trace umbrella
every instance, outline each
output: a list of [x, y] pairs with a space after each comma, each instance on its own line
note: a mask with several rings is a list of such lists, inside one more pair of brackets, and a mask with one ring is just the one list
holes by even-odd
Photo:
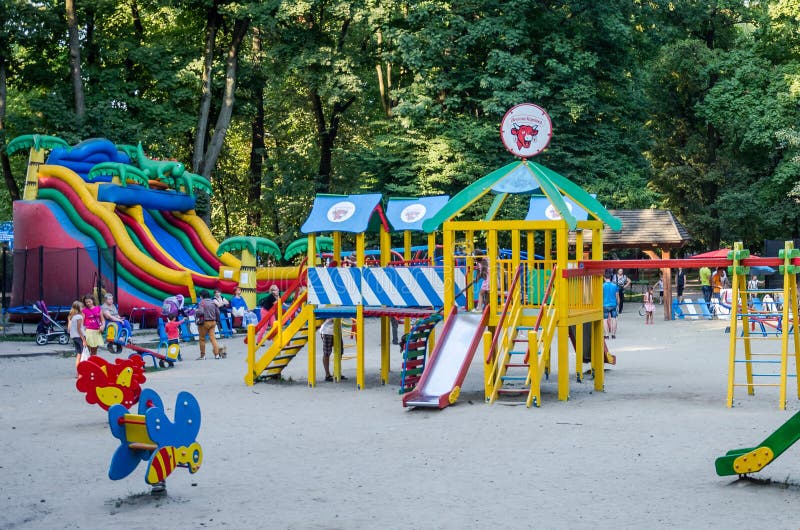
[[[727, 259], [729, 253], [732, 249], [726, 248], [716, 250], [703, 253], [692, 256], [689, 258], [723, 258]], [[767, 275], [776, 273], [774, 268], [767, 266], [750, 266], [750, 274], [761, 275]]]
[[691, 256], [689, 258], [723, 258], [727, 259], [728, 253], [732, 250], [728, 248], [723, 248], [721, 249], [707, 252]]

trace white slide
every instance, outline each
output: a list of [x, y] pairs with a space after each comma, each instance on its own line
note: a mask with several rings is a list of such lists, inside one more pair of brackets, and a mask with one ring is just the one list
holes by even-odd
[[485, 314], [464, 312], [460, 313], [456, 307], [445, 322], [442, 331], [437, 333], [435, 348], [426, 364], [422, 375], [416, 388], [403, 396], [403, 407], [430, 407], [443, 408], [455, 402], [475, 352], [482, 341], [482, 334], [485, 327]]

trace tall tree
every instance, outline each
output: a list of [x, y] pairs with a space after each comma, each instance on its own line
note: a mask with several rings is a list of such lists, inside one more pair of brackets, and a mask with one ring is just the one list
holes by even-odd
[[78, 121], [82, 122], [86, 113], [86, 109], [81, 70], [81, 49], [79, 37], [79, 30], [74, 0], [65, 0], [65, 6], [67, 23], [69, 38], [69, 54], [70, 70], [74, 97], [75, 113]]

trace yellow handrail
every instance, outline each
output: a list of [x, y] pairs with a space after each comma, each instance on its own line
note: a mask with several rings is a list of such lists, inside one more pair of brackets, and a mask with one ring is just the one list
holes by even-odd
[[498, 391], [502, 383], [502, 378], [505, 372], [505, 360], [513, 345], [514, 334], [522, 312], [522, 303], [520, 283], [523, 267], [519, 266], [509, 287], [507, 296], [497, 324], [491, 346], [485, 356], [484, 371], [485, 393], [487, 402], [491, 403], [497, 399]]

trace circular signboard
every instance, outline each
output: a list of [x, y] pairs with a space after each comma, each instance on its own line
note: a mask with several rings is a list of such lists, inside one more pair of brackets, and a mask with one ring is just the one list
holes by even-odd
[[417, 203], [408, 206], [403, 209], [400, 214], [400, 217], [405, 223], [412, 224], [422, 219], [425, 215], [427, 211], [426, 207], [423, 204]]
[[508, 110], [501, 123], [501, 138], [506, 148], [513, 154], [522, 158], [529, 158], [543, 151], [547, 146], [552, 136], [552, 123], [550, 117], [543, 108], [531, 103], [524, 103], [515, 106]]
[[327, 214], [327, 218], [330, 222], [337, 223], [343, 222], [352, 217], [355, 212], [356, 208], [355, 204], [349, 201], [340, 201], [329, 208]]
[[[551, 204], [545, 210], [545, 217], [550, 220], [560, 220], [563, 218], [557, 209]], [[568, 210], [571, 214], [573, 210], [573, 206], [568, 201], [566, 204]]]

